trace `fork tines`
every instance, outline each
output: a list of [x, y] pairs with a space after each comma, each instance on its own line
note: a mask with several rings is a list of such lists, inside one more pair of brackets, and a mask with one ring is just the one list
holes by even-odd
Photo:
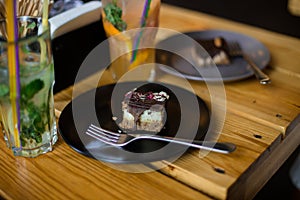
[[229, 50], [229, 54], [232, 56], [243, 56], [243, 52], [238, 42], [229, 42], [228, 44]]
[[95, 138], [96, 139], [100, 140], [107, 143], [115, 143], [119, 140], [120, 136], [120, 134], [109, 131], [101, 128], [92, 124], [87, 128], [86, 134], [91, 136]]

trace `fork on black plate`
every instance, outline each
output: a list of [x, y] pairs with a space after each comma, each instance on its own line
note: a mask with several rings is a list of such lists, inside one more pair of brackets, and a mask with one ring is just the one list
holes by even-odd
[[132, 142], [136, 140], [143, 139], [158, 140], [168, 142], [172, 142], [177, 144], [186, 145], [190, 147], [192, 147], [206, 150], [225, 154], [233, 152], [236, 148], [236, 147], [233, 143], [223, 142], [214, 142], [194, 140], [190, 141], [190, 140], [173, 137], [169, 137], [157, 135], [147, 134], [129, 134], [122, 132], [119, 133], [110, 131], [97, 126], [91, 124], [85, 133], [90, 136], [100, 141], [113, 146], [121, 147], [127, 145]]

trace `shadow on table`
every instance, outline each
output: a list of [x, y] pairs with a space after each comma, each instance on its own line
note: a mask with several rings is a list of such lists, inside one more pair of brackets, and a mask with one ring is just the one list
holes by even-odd
[[291, 180], [289, 174], [290, 169], [293, 164], [295, 160], [300, 154], [300, 147], [298, 147], [287, 160], [275, 174], [266, 184], [262, 189], [255, 197], [253, 200], [265, 200], [270, 199], [277, 200], [299, 200], [300, 198], [300, 191], [296, 189]]

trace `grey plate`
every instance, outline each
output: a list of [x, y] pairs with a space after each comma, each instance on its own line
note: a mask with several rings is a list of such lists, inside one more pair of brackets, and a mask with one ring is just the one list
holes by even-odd
[[[193, 48], [193, 42], [187, 41], [179, 34], [170, 37], [162, 41], [157, 45], [156, 62], [164, 65], [160, 65], [159, 64], [159, 69], [171, 74], [184, 77], [191, 80], [208, 81], [235, 81], [247, 78], [253, 75], [253, 72], [245, 60], [240, 57], [234, 57], [229, 65], [218, 65], [217, 68], [220, 72], [220, 76], [212, 71], [212, 67], [209, 66], [196, 69], [187, 58], [190, 57], [191, 48]], [[237, 41], [241, 46], [245, 53], [249, 55], [252, 60], [262, 69], [266, 67], [270, 61], [270, 54], [267, 48], [259, 41], [254, 38], [238, 33], [221, 30], [208, 30], [206, 31], [202, 31], [182, 33], [193, 39], [210, 39], [221, 36], [227, 41]], [[169, 51], [161, 50], [159, 49], [171, 49], [176, 46], [183, 57]], [[200, 75], [201, 74], [205, 74], [205, 78]]]

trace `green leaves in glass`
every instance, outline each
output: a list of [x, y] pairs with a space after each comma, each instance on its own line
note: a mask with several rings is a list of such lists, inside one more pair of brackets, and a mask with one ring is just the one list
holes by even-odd
[[127, 26], [126, 22], [122, 20], [122, 10], [119, 6], [118, 8], [116, 1], [112, 1], [114, 2], [108, 4], [104, 7], [104, 11], [106, 16], [106, 18], [114, 27], [120, 31], [122, 31], [126, 30]]
[[35, 80], [31, 82], [27, 85], [26, 85], [22, 88], [21, 89], [21, 97], [23, 101], [25, 101], [29, 100], [38, 92], [44, 87], [44, 82], [42, 80], [38, 79]]
[[47, 107], [45, 104], [38, 106], [32, 101], [32, 99], [39, 91], [43, 89], [44, 85], [43, 81], [39, 79], [38, 79], [33, 80], [33, 81], [21, 88], [21, 134], [21, 140], [23, 147], [26, 143], [26, 139], [27, 140], [33, 139], [38, 143], [42, 142], [42, 135], [45, 131], [45, 128], [47, 124], [48, 117], [42, 115], [45, 115]]

